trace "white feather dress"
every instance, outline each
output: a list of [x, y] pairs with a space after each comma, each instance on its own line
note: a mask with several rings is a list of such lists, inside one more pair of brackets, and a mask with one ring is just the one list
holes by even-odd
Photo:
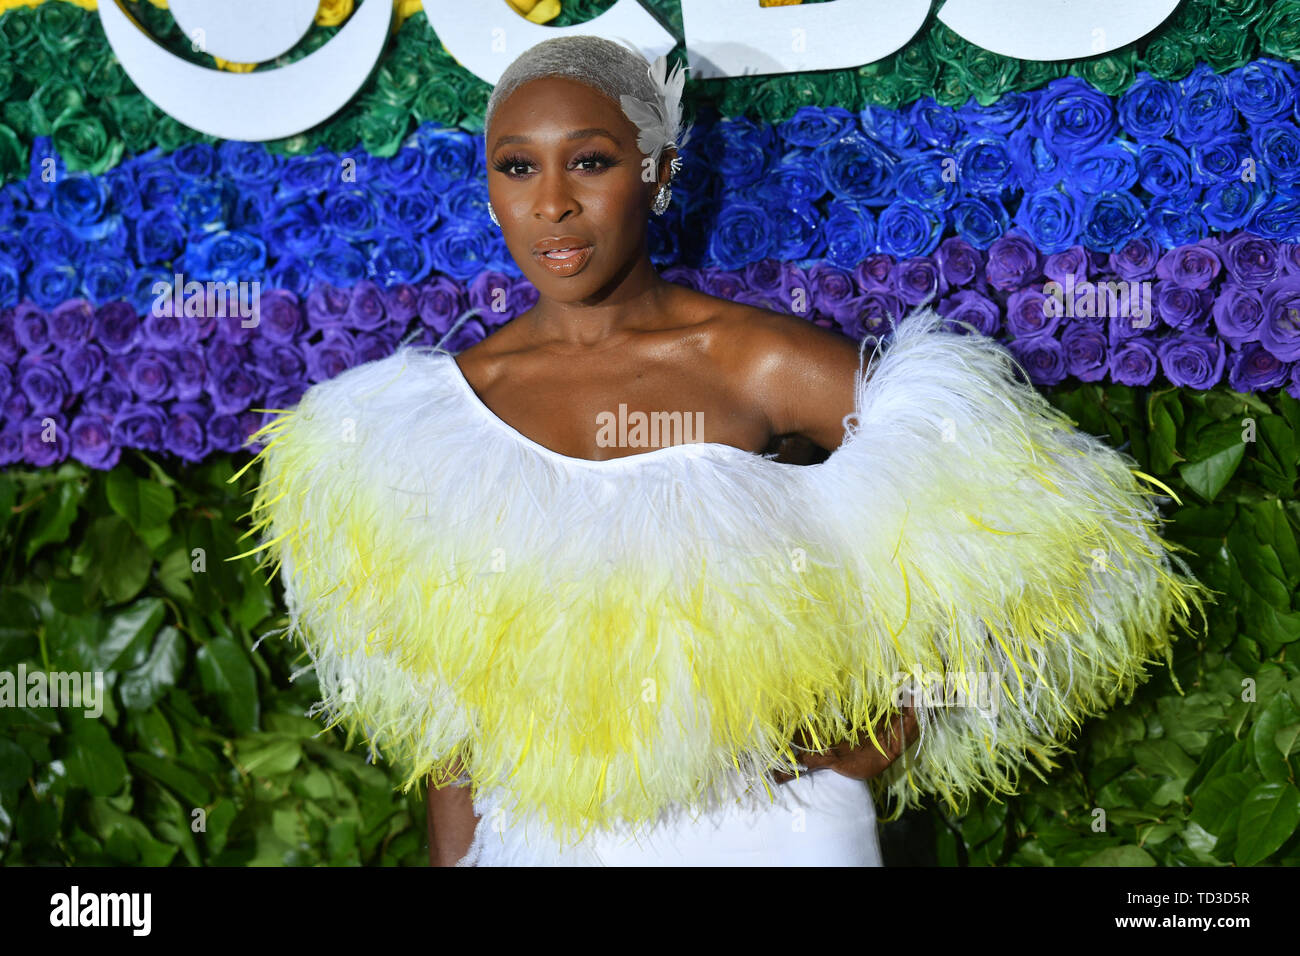
[[[886, 802], [894, 815], [933, 796], [958, 813], [973, 793], [1012, 793], [1025, 766], [1042, 776], [1082, 721], [1129, 694], [1201, 605], [1205, 591], [1161, 535], [1157, 500], [1127, 457], [1078, 429], [1017, 376], [1009, 351], [989, 338], [946, 331], [943, 318], [928, 310], [903, 320], [859, 377], [848, 438], [821, 464], [798, 467], [715, 442], [677, 445], [603, 462], [563, 456], [523, 436], [480, 402], [449, 353], [409, 347], [318, 384], [259, 432], [261, 475], [251, 513], [264, 564], [282, 574], [291, 636], [304, 642], [321, 687], [318, 711], [402, 769], [406, 788], [463, 762], [482, 819], [469, 862], [563, 864], [757, 862], [879, 864], [875, 807]], [[869, 787], [825, 769], [776, 786], [768, 772], [793, 767], [796, 732], [814, 741], [860, 740], [910, 697], [917, 706], [920, 741]]]

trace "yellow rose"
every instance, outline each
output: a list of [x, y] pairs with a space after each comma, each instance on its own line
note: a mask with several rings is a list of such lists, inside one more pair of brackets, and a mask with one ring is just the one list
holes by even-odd
[[257, 64], [253, 63], [239, 63], [222, 59], [214, 56], [213, 58], [216, 66], [220, 69], [226, 70], [233, 73], [247, 73], [253, 71]]
[[314, 22], [321, 26], [336, 26], [343, 22], [352, 13], [354, 6], [354, 0], [321, 0]]

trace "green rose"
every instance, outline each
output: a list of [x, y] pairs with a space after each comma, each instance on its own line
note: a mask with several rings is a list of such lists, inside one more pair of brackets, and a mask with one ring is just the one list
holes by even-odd
[[1274, 5], [1263, 17], [1255, 23], [1254, 30], [1260, 41], [1262, 52], [1283, 60], [1300, 60], [1300, 3], [1295, 0], [1283, 0]]
[[10, 10], [0, 18], [0, 52], [11, 55], [23, 49], [37, 40], [33, 7], [23, 7]]
[[[1020, 61], [969, 44], [959, 60], [952, 65], [966, 89], [966, 94], [956, 101], [957, 105], [964, 103], [968, 95], [973, 95], [978, 103], [983, 106], [991, 105], [1004, 93], [1013, 88], [1020, 71]], [[945, 80], [951, 71], [945, 70]]]
[[125, 150], [131, 154], [143, 153], [153, 145], [152, 132], [162, 112], [142, 94], [133, 92], [118, 94], [107, 98], [103, 101], [111, 124], [118, 137], [123, 141]]
[[445, 76], [436, 75], [426, 81], [415, 97], [412, 107], [419, 122], [432, 121], [444, 126], [454, 126], [462, 112], [460, 91], [448, 81]]
[[56, 76], [59, 72], [54, 59], [49, 52], [39, 45], [31, 45], [24, 50], [18, 60], [20, 70], [24, 75], [32, 80], [34, 86], [49, 77]]
[[101, 75], [105, 72], [103, 68], [107, 65], [120, 76], [121, 72], [113, 58], [106, 55], [102, 45], [83, 40], [68, 50], [63, 59], [63, 73], [76, 82], [81, 89], [85, 90], [91, 77], [98, 70]]
[[363, 100], [357, 126], [357, 132], [364, 149], [374, 157], [390, 157], [396, 154], [407, 132], [411, 116], [407, 108], [377, 99], [373, 95]]
[[170, 153], [181, 146], [196, 140], [196, 131], [160, 110], [157, 119], [154, 124], [151, 138], [154, 146], [158, 147], [164, 154]]
[[0, 185], [12, 179], [21, 180], [27, 175], [28, 151], [13, 129], [6, 125], [0, 124]]
[[1100, 56], [1074, 61], [1068, 72], [1081, 78], [1109, 96], [1119, 96], [1134, 83], [1137, 61], [1137, 44], [1131, 43], [1117, 50]]
[[1059, 61], [1048, 61], [1022, 60], [1018, 85], [1018, 90], [1025, 91], [1040, 89], [1052, 80], [1065, 75], [1067, 71], [1066, 65]]
[[1236, 19], [1240, 25], [1244, 25], [1260, 16], [1264, 12], [1265, 4], [1264, 0], [1217, 0], [1215, 12], [1230, 16]]
[[35, 108], [37, 116], [45, 118], [36, 135], [50, 135], [52, 126], [65, 112], [80, 110], [85, 103], [80, 91], [74, 83], [61, 77], [56, 76], [42, 84], [29, 98]]
[[3, 122], [12, 128], [26, 141], [37, 135], [35, 131], [39, 123], [43, 121], [43, 117], [39, 117], [30, 100], [9, 100], [3, 103]]
[[860, 109], [861, 101], [856, 71], [849, 69], [843, 69], [830, 72], [826, 92], [828, 98], [824, 105], [837, 105], [847, 109], [854, 110]]
[[1205, 26], [1211, 11], [1215, 4], [1215, 0], [1185, 0], [1169, 19], [1163, 22], [1158, 29], [1158, 33], [1173, 32], [1194, 35], [1200, 32]]
[[425, 72], [424, 65], [410, 52], [399, 51], [396, 55], [382, 59], [375, 76], [375, 91], [380, 98], [391, 105], [409, 108], [420, 89]]
[[313, 130], [266, 142], [265, 146], [269, 152], [288, 157], [309, 155], [317, 148], [318, 140], [318, 134]]
[[482, 134], [487, 105], [492, 90], [491, 86], [475, 77], [467, 75], [467, 82], [461, 95], [462, 115], [458, 123], [466, 132]]
[[960, 58], [965, 47], [969, 45], [967, 41], [941, 21], [935, 20], [926, 37], [924, 44], [912, 43], [908, 46], [926, 45], [930, 50], [933, 57], [944, 62], [955, 62]]
[[88, 97], [96, 100], [108, 98], [122, 93], [127, 78], [114, 58], [104, 56], [94, 63], [86, 78], [84, 89]]
[[98, 16], [67, 3], [43, 3], [35, 8], [37, 41], [53, 55], [61, 58], [90, 36], [89, 28], [93, 20], [96, 35], [100, 33]]
[[350, 115], [337, 117], [322, 127], [321, 143], [334, 153], [342, 155], [356, 150], [361, 139], [359, 131], [359, 117], [354, 113]]
[[1148, 71], [1153, 77], [1163, 80], [1178, 80], [1188, 75], [1195, 66], [1197, 45], [1195, 39], [1181, 34], [1169, 33], [1155, 38], [1147, 46], [1139, 61], [1140, 67]]
[[1217, 72], [1223, 72], [1241, 66], [1254, 57], [1255, 39], [1249, 30], [1243, 29], [1243, 23], [1234, 15], [1216, 11], [1210, 18], [1206, 31], [1200, 37], [1199, 56]]
[[891, 56], [893, 70], [905, 84], [904, 88], [912, 91], [910, 99], [915, 99], [929, 94], [939, 82], [940, 68], [943, 63], [951, 61], [938, 59], [932, 49], [927, 44], [911, 43], [895, 53]]
[[909, 99], [910, 84], [903, 80], [897, 72], [889, 72], [872, 75], [859, 72], [859, 88], [863, 105], [876, 105], [889, 109], [896, 109]]
[[53, 148], [60, 154], [69, 171], [84, 171], [94, 175], [100, 175], [120, 162], [124, 149], [121, 139], [109, 135], [99, 117], [82, 109], [64, 111], [53, 124], [52, 137]]

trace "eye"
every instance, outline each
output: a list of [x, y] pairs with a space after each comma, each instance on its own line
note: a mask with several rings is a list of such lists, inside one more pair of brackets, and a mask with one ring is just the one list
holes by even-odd
[[599, 172], [614, 166], [619, 165], [619, 161], [607, 153], [597, 150], [592, 150], [575, 157], [572, 162], [576, 166], [581, 167], [588, 164], [583, 172]]
[[[510, 178], [521, 178], [531, 166], [530, 162], [521, 155], [514, 154], [502, 157], [492, 165], [495, 170], [502, 173]], [[525, 172], [518, 172], [521, 167]]]

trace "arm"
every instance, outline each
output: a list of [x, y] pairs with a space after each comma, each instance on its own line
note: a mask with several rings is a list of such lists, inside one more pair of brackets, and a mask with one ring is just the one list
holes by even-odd
[[429, 842], [430, 865], [434, 867], [452, 867], [468, 853], [479, 819], [474, 812], [470, 787], [455, 785], [456, 774], [450, 774], [440, 780], [430, 775], [427, 799], [427, 823]]

